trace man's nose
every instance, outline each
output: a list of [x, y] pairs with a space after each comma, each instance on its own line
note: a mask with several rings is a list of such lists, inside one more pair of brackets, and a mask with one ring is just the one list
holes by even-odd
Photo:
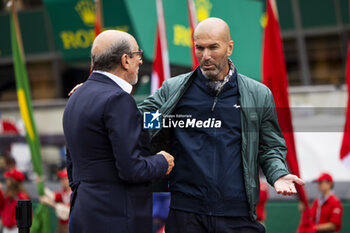
[[211, 56], [209, 49], [204, 49], [203, 54], [203, 58], [204, 60], [208, 60], [212, 57]]
[[143, 60], [141, 58], [139, 61], [139, 66], [143, 64]]

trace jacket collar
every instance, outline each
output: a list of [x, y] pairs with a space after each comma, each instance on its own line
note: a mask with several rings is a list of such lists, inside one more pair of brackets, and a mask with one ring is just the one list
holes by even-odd
[[[99, 81], [103, 81], [104, 81], [105, 77], [111, 81], [116, 84], [126, 92], [129, 94], [131, 93], [132, 89], [132, 85], [127, 82], [119, 77], [115, 75], [108, 72], [97, 70], [99, 71], [93, 71], [90, 78], [95, 79], [99, 79]], [[100, 80], [98, 74], [103, 75], [101, 76], [105, 76]], [[98, 78], [95, 78], [96, 77]]]
[[95, 81], [104, 83], [110, 85], [112, 85], [128, 93], [127, 91], [126, 91], [119, 85], [114, 81], [107, 76], [103, 74], [99, 73], [93, 72], [89, 77], [87, 81], [92, 80], [90, 81]]

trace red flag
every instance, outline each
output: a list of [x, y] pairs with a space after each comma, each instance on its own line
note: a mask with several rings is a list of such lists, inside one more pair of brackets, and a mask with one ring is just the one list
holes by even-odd
[[[263, 46], [263, 83], [269, 87], [273, 94], [276, 106], [279, 123], [283, 133], [288, 150], [286, 158], [290, 169], [292, 173], [300, 177], [299, 169], [297, 160], [292, 123], [291, 114], [289, 106], [289, 98], [287, 88], [288, 90], [287, 74], [279, 24], [278, 20], [276, 4], [274, 0], [267, 0], [266, 4], [267, 10], [267, 23], [264, 31]], [[309, 208], [306, 194], [302, 186], [296, 184], [296, 186], [300, 200], [304, 203], [306, 216], [305, 219], [308, 225]]]
[[344, 164], [345, 165], [349, 168], [350, 168], [350, 40], [349, 38], [348, 49], [347, 60], [346, 75], [346, 79], [348, 94], [348, 98], [346, 116], [346, 120], [344, 129], [344, 133], [340, 152], [340, 158]]
[[95, 0], [95, 37], [101, 33], [103, 28], [103, 24], [102, 9], [102, 0]]
[[191, 49], [192, 65], [192, 69], [195, 69], [199, 64], [199, 63], [195, 54], [194, 36], [194, 30], [197, 25], [196, 14], [195, 4], [194, 4], [193, 0], [187, 0], [188, 6], [189, 23], [191, 30], [191, 35], [192, 45]]
[[[95, 0], [95, 38], [102, 32], [103, 26], [102, 8], [102, 0]], [[89, 76], [93, 72], [92, 67], [90, 64], [90, 72]]]
[[157, 22], [156, 44], [155, 49], [155, 55], [153, 65], [153, 69], [151, 79], [151, 93], [154, 93], [162, 84], [164, 80], [170, 78], [170, 71], [168, 55], [167, 41], [166, 38], [165, 23], [162, 2], [162, 0], [156, 0], [157, 12], [158, 19]]

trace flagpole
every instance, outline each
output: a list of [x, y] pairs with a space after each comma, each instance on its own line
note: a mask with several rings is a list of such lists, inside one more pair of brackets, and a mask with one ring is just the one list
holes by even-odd
[[20, 54], [23, 61], [24, 61], [25, 57], [24, 56], [24, 51], [23, 47], [22, 38], [19, 26], [19, 22], [16, 8], [15, 4], [15, 0], [10, 0], [11, 4], [11, 10], [13, 18], [15, 31], [16, 33], [18, 44]]
[[40, 144], [34, 119], [33, 115], [33, 111], [31, 101], [31, 97], [29, 85], [28, 80], [28, 76], [25, 64], [25, 58], [24, 51], [21, 34], [15, 0], [10, 0], [11, 8], [11, 14], [10, 18], [11, 30], [11, 34], [12, 54], [14, 63], [15, 79], [16, 77], [17, 95], [20, 112], [25, 125], [27, 142], [29, 146], [31, 154], [32, 163], [36, 174], [38, 178], [38, 184], [37, 188], [39, 195], [44, 195], [44, 183], [41, 178], [42, 174], [42, 167], [40, 149]]
[[[28, 76], [25, 63], [25, 59], [18, 18], [14, 0], [11, 0], [11, 5], [10, 26], [11, 42], [13, 63], [16, 82], [17, 96], [20, 112], [25, 126], [27, 143], [30, 149], [31, 157], [31, 161], [33, 165], [34, 172], [37, 176], [37, 189], [39, 196], [44, 196], [44, 182], [42, 178], [42, 164], [40, 147], [40, 143], [37, 131], [33, 114], [32, 102], [29, 85]], [[50, 232], [51, 225], [49, 215], [49, 207], [40, 203], [35, 210], [31, 230], [32, 232], [41, 233], [45, 233]]]
[[192, 67], [192, 71], [193, 70], [199, 65], [199, 63], [195, 54], [194, 35], [194, 31], [197, 25], [196, 12], [195, 4], [194, 4], [193, 0], [187, 0], [188, 6], [189, 24], [190, 24], [191, 32], [192, 47], [191, 48]]
[[[156, 0], [157, 11], [158, 19], [158, 26], [160, 38], [161, 51], [162, 55], [163, 64], [169, 64], [169, 59], [167, 42], [166, 33], [165, 19], [164, 14], [162, 0]], [[164, 80], [170, 78], [170, 69], [168, 65], [164, 65], [163, 70], [164, 68]]]
[[154, 55], [153, 65], [151, 77], [151, 88], [150, 90], [152, 94], [161, 86], [164, 80], [170, 78], [170, 70], [168, 53], [166, 31], [163, 8], [162, 0], [155, 0], [156, 2], [157, 17], [156, 32], [155, 42]]

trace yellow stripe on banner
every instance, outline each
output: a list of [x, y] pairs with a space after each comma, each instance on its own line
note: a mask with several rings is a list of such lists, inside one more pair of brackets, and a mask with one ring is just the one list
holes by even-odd
[[17, 92], [19, 103], [21, 114], [24, 121], [26, 130], [31, 140], [34, 141], [34, 133], [33, 128], [31, 124], [30, 117], [28, 109], [27, 100], [26, 102], [25, 94], [23, 89], [19, 89]]

